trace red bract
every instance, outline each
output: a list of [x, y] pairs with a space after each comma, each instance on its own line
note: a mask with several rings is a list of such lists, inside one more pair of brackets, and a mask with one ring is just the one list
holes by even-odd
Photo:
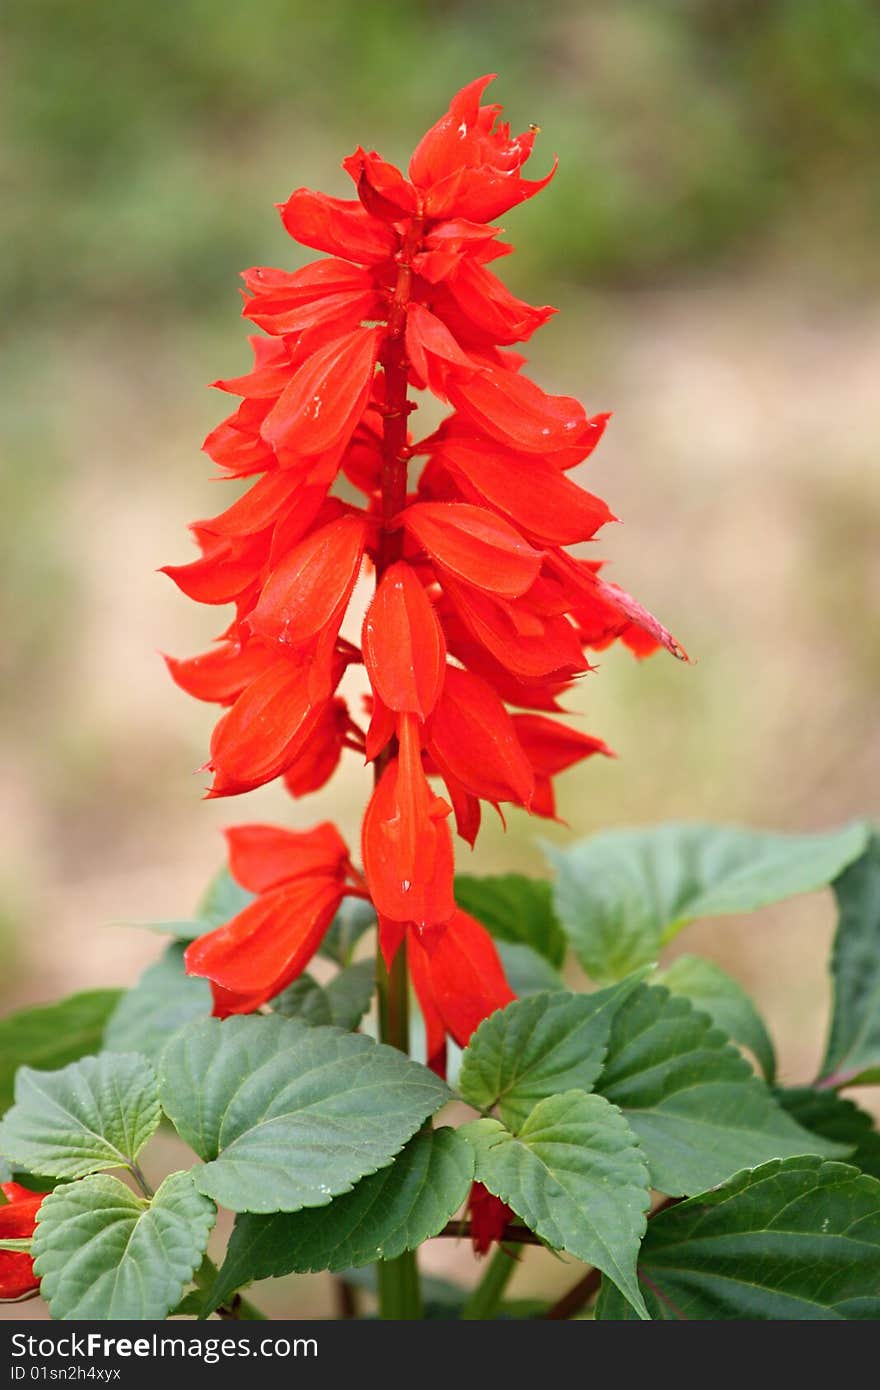
[[[230, 922], [189, 945], [188, 968], [211, 979], [219, 1014], [260, 1008], [305, 967], [345, 892], [369, 895], [378, 913], [381, 949], [389, 965], [404, 944], [426, 1024], [430, 1065], [443, 1070], [447, 1035], [463, 1046], [481, 1019], [513, 998], [490, 935], [454, 904], [452, 828], [473, 844], [486, 800], [555, 816], [553, 777], [606, 748], [600, 740], [555, 721], [572, 680], [592, 669], [586, 653], [619, 639], [641, 658], [659, 645], [685, 655], [670, 634], [626, 592], [599, 576], [600, 561], [575, 558], [564, 547], [591, 540], [614, 517], [605, 502], [565, 475], [595, 449], [609, 420], [569, 396], [547, 393], [525, 374], [526, 360], [510, 346], [526, 342], [554, 311], [516, 298], [488, 266], [509, 252], [492, 220], [539, 191], [551, 178], [525, 179], [536, 131], [513, 136], [496, 106], [481, 104], [488, 76], [468, 84], [418, 145], [406, 174], [361, 146], [343, 162], [357, 195], [348, 201], [299, 188], [281, 207], [282, 222], [295, 241], [327, 254], [298, 270], [246, 270], [244, 316], [258, 329], [251, 372], [216, 384], [243, 401], [205, 440], [205, 449], [228, 478], [257, 480], [225, 510], [193, 527], [201, 558], [166, 570], [186, 594], [205, 604], [234, 603], [234, 618], [211, 651], [189, 660], [167, 660], [175, 681], [194, 696], [226, 707], [211, 741], [212, 796], [239, 794], [281, 777], [294, 797], [316, 790], [331, 776], [345, 748], [374, 763], [374, 788], [362, 823], [362, 878], [332, 825], [296, 833], [253, 824], [228, 831], [232, 873], [257, 898]], [[365, 558], [377, 581], [358, 647], [340, 634]], [[421, 440], [410, 437], [411, 393], [426, 390], [453, 407], [440, 428]], [[507, 1209], [476, 1188], [471, 1206], [481, 1249], [503, 1228]], [[370, 690], [366, 728], [338, 688], [348, 667], [363, 663]], [[415, 455], [425, 460], [415, 487], [407, 469]]]
[[[27, 1239], [34, 1234], [37, 1212], [46, 1193], [36, 1193], [14, 1182], [0, 1184], [5, 1201], [0, 1207], [0, 1240]], [[39, 1288], [39, 1279], [34, 1275], [32, 1257], [24, 1252], [0, 1250], [0, 1300], [17, 1298]]]

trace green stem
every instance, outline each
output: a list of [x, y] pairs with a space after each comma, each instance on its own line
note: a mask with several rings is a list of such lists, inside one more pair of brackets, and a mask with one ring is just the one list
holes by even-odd
[[[409, 1055], [409, 1001], [405, 942], [399, 948], [389, 973], [380, 952], [377, 952], [377, 968], [380, 1040], [401, 1050], [405, 1055]], [[419, 1320], [422, 1316], [422, 1304], [416, 1253], [409, 1250], [393, 1260], [377, 1262], [377, 1271], [380, 1315], [383, 1320]]]
[[461, 1320], [487, 1320], [493, 1318], [500, 1304], [505, 1290], [517, 1266], [517, 1254], [515, 1245], [500, 1244], [492, 1256], [481, 1279], [469, 1296], [462, 1309], [460, 1316]]

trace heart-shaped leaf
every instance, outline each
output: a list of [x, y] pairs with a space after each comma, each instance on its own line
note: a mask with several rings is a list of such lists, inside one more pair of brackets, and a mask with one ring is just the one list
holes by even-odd
[[658, 958], [661, 947], [689, 922], [700, 918], [747, 912], [829, 885], [864, 850], [868, 827], [861, 823], [824, 834], [790, 835], [697, 824], [669, 824], [647, 829], [606, 831], [563, 850], [548, 851], [558, 870], [554, 899], [558, 917], [585, 970], [598, 982], [611, 982]]
[[[658, 1320], [877, 1320], [880, 1316], [880, 1183], [849, 1166], [808, 1156], [770, 1163], [738, 1175], [716, 1190], [702, 1194], [657, 1215], [649, 1224], [639, 1260], [639, 1274], [651, 1316]], [[632, 1311], [616, 1289], [604, 1280], [595, 1316], [604, 1320], [632, 1319]]]
[[650, 1202], [647, 1167], [635, 1137], [619, 1110], [601, 1097], [574, 1090], [539, 1101], [515, 1137], [500, 1121], [486, 1117], [463, 1126], [459, 1131], [475, 1147], [477, 1180], [512, 1208], [523, 1221], [554, 1249], [564, 1250], [605, 1272], [641, 1316], [648, 1317], [635, 1275], [636, 1260]]
[[640, 985], [624, 1003], [613, 1020], [606, 1061], [596, 1088], [624, 1110], [647, 1155], [653, 1186], [670, 1195], [690, 1194], [722, 1182], [742, 1168], [754, 1167], [773, 1158], [812, 1153], [839, 1155], [847, 1149], [804, 1131], [778, 1105], [768, 1087], [754, 1075], [747, 1062], [703, 1013], [698, 1012], [685, 997], [672, 995], [663, 987]]
[[189, 1026], [170, 1041], [159, 1066], [162, 1104], [181, 1136], [207, 1162], [194, 1176], [199, 1189], [233, 1211], [274, 1212], [326, 1205], [334, 1195], [348, 1191], [359, 1179], [384, 1167], [423, 1123], [450, 1096], [446, 1087], [432, 1072], [393, 1049], [361, 1036], [269, 1015], [206, 1021]]
[[638, 982], [637, 978], [589, 995], [566, 992], [544, 993], [516, 1001], [489, 1016], [475, 1032], [464, 1054], [458, 1083], [464, 1098], [477, 1108], [488, 1111], [497, 1105], [502, 1120], [513, 1129], [526, 1119], [536, 1102], [561, 1091], [576, 1089], [590, 1091], [601, 1069], [615, 1012]]
[[386, 1168], [361, 1180], [353, 1190], [334, 1199], [327, 1207], [263, 1216], [247, 1214], [238, 1215], [226, 1257], [203, 1312], [209, 1312], [225, 1302], [235, 1291], [254, 1280], [326, 1269], [337, 1272], [381, 1260], [390, 1260], [437, 1234], [467, 1198], [474, 1171], [474, 1150], [454, 1129], [444, 1128], [419, 1132]]
[[43, 1295], [54, 1319], [95, 1320], [161, 1320], [175, 1307], [201, 1261], [217, 1214], [213, 1203], [196, 1190], [191, 1173], [176, 1172], [165, 1180], [149, 1203], [113, 1177], [98, 1175], [60, 1186], [41, 1203], [32, 1249]]
[[155, 1072], [143, 1055], [104, 1053], [97, 1057], [86, 1057], [57, 1071], [43, 1072], [21, 1067], [16, 1078], [15, 1104], [0, 1124], [0, 1154], [32, 1172], [67, 1178], [81, 1177], [110, 1168], [133, 1165], [143, 1147], [159, 1125], [160, 1109]]

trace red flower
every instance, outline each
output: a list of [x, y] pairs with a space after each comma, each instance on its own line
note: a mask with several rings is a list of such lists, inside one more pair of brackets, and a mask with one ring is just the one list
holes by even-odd
[[206, 976], [211, 982], [217, 1016], [251, 1012], [278, 994], [302, 972], [317, 949], [345, 893], [345, 878], [349, 868], [348, 850], [335, 828], [328, 822], [301, 834], [266, 825], [239, 826], [227, 831], [230, 870], [236, 881], [259, 896], [225, 925], [196, 939], [186, 949], [185, 960], [188, 973]]
[[[36, 1226], [37, 1212], [46, 1193], [36, 1193], [14, 1182], [0, 1184], [6, 1203], [0, 1206], [0, 1239], [26, 1239], [32, 1236]], [[28, 1253], [0, 1250], [0, 1299], [15, 1299], [39, 1287], [39, 1279], [34, 1275], [32, 1258]]]
[[468, 1203], [468, 1210], [471, 1220], [471, 1236], [475, 1254], [482, 1255], [487, 1253], [493, 1242], [501, 1239], [508, 1224], [515, 1218], [515, 1214], [510, 1207], [492, 1194], [480, 1182], [475, 1182], [471, 1188]]
[[[563, 770], [607, 748], [601, 740], [557, 722], [570, 683], [591, 669], [587, 652], [619, 640], [641, 658], [659, 645], [685, 656], [669, 632], [626, 592], [600, 576], [600, 562], [573, 557], [566, 547], [590, 540], [614, 517], [606, 503], [567, 476], [597, 447], [610, 417], [533, 383], [517, 350], [555, 311], [517, 299], [489, 267], [510, 250], [491, 221], [539, 191], [550, 180], [523, 177], [537, 131], [512, 135], [497, 106], [480, 104], [490, 77], [468, 84], [417, 146], [406, 173], [361, 146], [343, 162], [356, 194], [349, 201], [298, 188], [279, 210], [293, 239], [326, 254], [295, 272], [258, 267], [244, 271], [244, 316], [256, 329], [253, 370], [215, 385], [242, 400], [203, 446], [226, 477], [255, 480], [229, 507], [192, 527], [200, 557], [165, 570], [186, 594], [203, 604], [234, 604], [233, 618], [210, 652], [187, 660], [167, 659], [172, 676], [186, 691], [223, 709], [210, 744], [211, 796], [238, 795], [280, 777], [295, 797], [323, 786], [347, 748], [374, 763], [374, 787], [361, 828], [365, 891], [337, 834], [325, 824], [309, 835], [250, 826], [229, 833], [232, 873], [258, 896], [240, 915], [187, 948], [188, 967], [212, 980], [219, 1013], [260, 1007], [304, 968], [345, 892], [369, 893], [379, 915], [381, 944], [389, 959], [403, 940], [426, 1021], [432, 1063], [440, 1068], [447, 1035], [463, 1045], [483, 1017], [512, 998], [490, 936], [454, 904], [451, 824], [472, 845], [480, 826], [482, 802], [513, 803], [539, 815], [555, 816], [553, 780]], [[424, 390], [452, 408], [439, 428], [421, 439], [410, 434], [411, 393]], [[370, 686], [368, 728], [354, 715], [339, 687], [349, 666], [363, 663]], [[342, 632], [363, 569], [377, 579], [357, 647]], [[425, 460], [416, 484], [407, 474], [415, 456]]]

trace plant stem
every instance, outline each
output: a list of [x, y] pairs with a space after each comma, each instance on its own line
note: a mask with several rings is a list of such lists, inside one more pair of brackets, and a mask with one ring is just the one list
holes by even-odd
[[501, 1243], [493, 1254], [482, 1277], [464, 1304], [460, 1316], [461, 1320], [487, 1320], [493, 1317], [498, 1308], [505, 1290], [518, 1264], [515, 1246]]
[[[407, 399], [408, 371], [404, 335], [412, 275], [410, 258], [421, 233], [421, 224], [416, 219], [398, 257], [398, 275], [388, 314], [388, 332], [380, 357], [385, 376], [385, 410], [382, 447], [382, 523], [377, 556], [377, 582], [386, 568], [402, 556], [403, 531], [391, 523], [405, 506], [407, 489], [407, 421], [410, 408]], [[395, 1047], [409, 1056], [409, 998], [405, 943], [401, 943], [389, 972], [377, 947], [377, 972], [380, 1041]], [[423, 1315], [416, 1252], [406, 1252], [396, 1259], [377, 1263], [380, 1316], [386, 1320], [418, 1320]], [[375, 777], [377, 784], [393, 751], [393, 744], [375, 762]]]

